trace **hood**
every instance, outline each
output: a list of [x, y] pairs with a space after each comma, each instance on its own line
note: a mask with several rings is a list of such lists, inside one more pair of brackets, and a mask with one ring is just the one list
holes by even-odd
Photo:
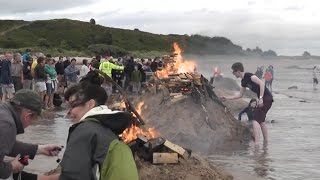
[[80, 122], [88, 120], [90, 118], [94, 118], [99, 121], [102, 125], [108, 128], [109, 128], [117, 135], [121, 134], [125, 129], [131, 125], [132, 119], [133, 117], [131, 113], [120, 111], [113, 111], [109, 109], [106, 105], [102, 105], [97, 107], [96, 107], [87, 112], [81, 119]]
[[6, 110], [6, 111], [10, 113], [10, 115], [14, 120], [14, 122], [16, 126], [17, 132], [17, 134], [22, 134], [24, 133], [24, 129], [20, 118], [19, 116], [14, 109], [10, 103], [2, 103], [4, 104], [0, 104], [0, 109]]

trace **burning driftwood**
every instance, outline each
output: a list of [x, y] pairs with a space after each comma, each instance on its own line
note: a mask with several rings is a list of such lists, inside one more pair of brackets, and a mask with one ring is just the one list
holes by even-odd
[[132, 141], [128, 144], [132, 150], [135, 156], [140, 159], [151, 162], [154, 164], [175, 164], [179, 162], [179, 157], [182, 158], [187, 159], [191, 154], [191, 150], [186, 150], [178, 145], [175, 144], [165, 139], [160, 137], [149, 139], [145, 136], [139, 134], [136, 139]]

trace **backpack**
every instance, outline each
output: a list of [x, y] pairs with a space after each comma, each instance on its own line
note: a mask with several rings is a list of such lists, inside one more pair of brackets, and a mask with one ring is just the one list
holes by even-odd
[[[133, 157], [132, 152], [128, 145], [118, 139], [115, 139], [110, 143], [107, 154], [100, 169], [100, 173], [96, 173], [97, 179], [102, 180], [139, 180], [137, 169], [134, 158]], [[102, 123], [100, 121], [94, 118], [87, 118], [86, 121], [96, 121], [94, 122]]]

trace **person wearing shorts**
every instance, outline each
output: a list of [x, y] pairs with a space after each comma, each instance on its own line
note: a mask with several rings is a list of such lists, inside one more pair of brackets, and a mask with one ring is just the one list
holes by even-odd
[[318, 81], [318, 76], [319, 70], [318, 66], [314, 66], [313, 71], [313, 86], [315, 90], [317, 89]]
[[37, 91], [43, 101], [47, 90], [46, 85], [47, 76], [44, 70], [45, 63], [44, 61], [44, 57], [39, 57], [37, 60], [37, 64], [34, 71], [35, 89], [36, 93]]
[[64, 74], [64, 71], [65, 67], [64, 69], [63, 57], [61, 56], [60, 55], [59, 60], [55, 65], [55, 69], [57, 73], [57, 79], [58, 85], [57, 90], [59, 94], [63, 94], [64, 90], [64, 89], [66, 85]]
[[9, 100], [12, 99], [13, 95], [15, 92], [14, 85], [12, 84], [1, 84], [2, 96], [2, 102], [5, 102], [6, 100], [7, 97]]
[[45, 108], [48, 109], [52, 109], [53, 107], [53, 98], [55, 91], [56, 93], [57, 82], [56, 77], [57, 79], [57, 73], [55, 69], [55, 61], [52, 59], [47, 59], [46, 62], [44, 70], [47, 75], [46, 88], [47, 90], [45, 100]]
[[258, 98], [258, 103], [257, 107], [254, 112], [253, 117], [253, 128], [254, 132], [255, 144], [257, 146], [259, 145], [260, 133], [260, 129], [261, 129], [264, 139], [264, 143], [267, 144], [268, 142], [268, 134], [267, 127], [265, 123], [265, 120], [267, 113], [271, 107], [273, 102], [273, 97], [269, 90], [266, 87], [264, 81], [260, 79], [255, 75], [251, 73], [245, 72], [242, 63], [238, 62], [232, 65], [231, 69], [234, 76], [241, 79], [241, 83], [242, 89], [241, 87], [240, 92], [238, 95], [227, 97], [222, 96], [221, 99], [222, 101], [238, 99], [242, 97], [246, 89], [247, 88], [248, 88], [252, 91], [257, 94]]
[[1, 76], [0, 81], [2, 88], [2, 94], [3, 92], [2, 98], [2, 102], [6, 102], [7, 97], [10, 101], [13, 98], [14, 88], [12, 76], [11, 62], [13, 58], [13, 56], [11, 52], [7, 52], [5, 55], [5, 60], [4, 58], [1, 62]]

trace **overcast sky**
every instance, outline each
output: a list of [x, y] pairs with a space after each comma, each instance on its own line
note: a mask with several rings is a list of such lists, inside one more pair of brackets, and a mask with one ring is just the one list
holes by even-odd
[[113, 1], [101, 0], [30, 0], [26, 1], [16, 0], [0, 0], [0, 19], [15, 19], [32, 20], [66, 18], [87, 21], [91, 18], [96, 19], [96, 23], [104, 26], [131, 29], [137, 28], [144, 31], [160, 34], [198, 34], [210, 36], [223, 36], [228, 38], [233, 42], [243, 47], [244, 49], [258, 46], [264, 50], [272, 49], [281, 55], [300, 55], [306, 50], [313, 54], [320, 55], [320, 14], [319, 7], [320, 1], [314, 0], [195, 0], [117, 0]]

